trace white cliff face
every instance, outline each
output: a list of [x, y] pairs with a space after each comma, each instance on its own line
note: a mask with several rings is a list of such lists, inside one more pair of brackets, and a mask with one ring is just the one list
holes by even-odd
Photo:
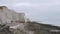
[[11, 10], [4, 6], [0, 6], [0, 19], [1, 21], [0, 22], [5, 23], [11, 23], [11, 21], [25, 21], [25, 17], [24, 19], [25, 14], [23, 13], [17, 13], [13, 10]]

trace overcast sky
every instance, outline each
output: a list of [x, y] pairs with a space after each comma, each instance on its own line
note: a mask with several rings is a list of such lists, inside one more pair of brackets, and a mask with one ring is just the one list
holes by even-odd
[[55, 25], [60, 26], [60, 0], [0, 0], [0, 5], [5, 5], [12, 9], [13, 9], [17, 12], [22, 12], [26, 13], [26, 17], [30, 19], [30, 20], [37, 21], [43, 21], [44, 23], [51, 24]]

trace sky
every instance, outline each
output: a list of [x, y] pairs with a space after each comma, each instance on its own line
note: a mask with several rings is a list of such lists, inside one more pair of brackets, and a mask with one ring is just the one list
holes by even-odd
[[26, 15], [26, 17], [33, 21], [42, 21], [42, 23], [55, 25], [58, 26], [60, 26], [60, 0], [0, 0], [0, 5], [4, 5], [14, 10], [19, 13], [22, 12], [24, 12]]

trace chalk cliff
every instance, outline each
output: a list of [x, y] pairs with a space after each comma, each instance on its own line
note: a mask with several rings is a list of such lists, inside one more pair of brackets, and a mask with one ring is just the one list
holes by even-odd
[[0, 23], [7, 23], [7, 22], [11, 23], [11, 21], [20, 21], [24, 22], [25, 20], [25, 16], [24, 18], [25, 14], [23, 13], [18, 13], [13, 10], [9, 9], [5, 6], [0, 6]]

